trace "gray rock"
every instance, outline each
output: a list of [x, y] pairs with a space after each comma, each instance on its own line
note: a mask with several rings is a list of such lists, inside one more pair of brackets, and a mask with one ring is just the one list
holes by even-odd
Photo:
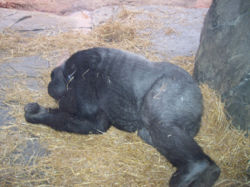
[[[0, 70], [1, 68], [0, 75], [0, 79], [2, 86], [8, 87], [21, 78], [17, 75], [25, 75], [25, 80], [27, 85], [29, 89], [38, 90], [42, 86], [37, 82], [37, 78], [41, 75], [41, 71], [45, 69], [49, 69], [51, 65], [50, 64], [49, 62], [45, 60], [38, 56], [32, 56], [28, 57], [20, 57], [14, 58], [4, 63], [0, 64]], [[16, 76], [11, 76], [11, 75], [15, 75]]]
[[196, 9], [177, 7], [163, 6], [159, 7], [155, 6], [149, 6], [144, 9], [150, 12], [158, 12], [154, 15], [159, 15], [159, 17], [163, 17], [161, 20], [163, 27], [159, 29], [160, 28], [152, 28], [152, 40], [151, 38], [152, 45], [152, 49], [157, 52], [160, 56], [164, 56], [169, 59], [173, 58], [177, 56], [191, 56], [195, 54], [198, 48], [199, 44], [200, 30], [201, 32], [204, 17], [208, 10], [207, 8], [201, 9]]
[[[199, 42], [200, 32], [202, 28], [204, 17], [208, 10], [207, 8], [198, 9], [178, 7], [164, 6], [147, 5], [139, 7], [123, 6], [128, 10], [132, 10], [136, 12], [142, 12], [143, 14], [136, 14], [136, 20], [143, 22], [153, 20], [147, 14], [153, 15], [157, 18], [154, 22], [160, 26], [149, 26], [146, 30], [139, 31], [139, 33], [152, 33], [150, 36], [151, 44], [151, 48], [160, 59], [169, 59], [173, 58], [177, 56], [191, 56], [195, 54], [199, 46]], [[92, 22], [94, 26], [104, 23], [109, 19], [116, 16], [122, 9], [116, 6], [111, 7], [103, 7], [91, 12]]]
[[[38, 56], [33, 56], [29, 57], [22, 57], [14, 58], [4, 63], [0, 63], [0, 119], [0, 127], [3, 126], [8, 125], [15, 120], [13, 117], [8, 114], [9, 110], [8, 106], [4, 103], [5, 95], [8, 93], [5, 93], [5, 88], [9, 88], [12, 87], [14, 82], [18, 82], [21, 79], [25, 82], [28, 88], [28, 89], [35, 90], [44, 89], [41, 84], [42, 83], [38, 81], [39, 76], [41, 76], [41, 72], [42, 70], [50, 68], [50, 66], [49, 62], [45, 60]], [[21, 75], [26, 75], [24, 76]]]
[[8, 155], [8, 158], [11, 164], [16, 165], [28, 165], [30, 166], [36, 164], [37, 160], [36, 159], [40, 157], [45, 157], [49, 155], [50, 153], [49, 151], [42, 146], [39, 142], [38, 137], [36, 137], [29, 140], [28, 140], [23, 144], [18, 145], [15, 150]]
[[87, 11], [76, 12], [66, 16], [60, 16], [48, 13], [25, 11], [0, 8], [0, 32], [2, 32], [6, 29], [9, 29], [21, 32], [39, 33], [46, 34], [55, 34], [62, 31], [77, 30], [84, 31], [82, 32], [87, 32], [91, 30], [91, 19]]
[[233, 123], [239, 128], [248, 131], [250, 128], [250, 0], [223, 0], [225, 1], [214, 0], [206, 16], [200, 40], [200, 45], [196, 55], [194, 77], [200, 82], [206, 83], [211, 87], [216, 90], [222, 95], [222, 99], [225, 103], [226, 108], [228, 112], [232, 117]]

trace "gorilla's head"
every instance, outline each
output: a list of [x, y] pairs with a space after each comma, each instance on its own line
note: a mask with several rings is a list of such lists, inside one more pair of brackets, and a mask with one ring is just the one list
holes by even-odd
[[50, 96], [57, 100], [59, 100], [64, 96], [65, 96], [68, 90], [68, 87], [70, 83], [74, 78], [76, 71], [76, 67], [74, 63], [70, 63], [72, 62], [68, 60], [66, 62], [59, 66], [54, 69], [53, 70], [51, 73], [51, 80], [48, 86], [48, 92]]
[[50, 96], [57, 100], [58, 100], [64, 96], [67, 90], [67, 81], [64, 75], [63, 70], [64, 69], [63, 66], [58, 66], [60, 67], [56, 67], [51, 73], [51, 80], [48, 86], [48, 92]]

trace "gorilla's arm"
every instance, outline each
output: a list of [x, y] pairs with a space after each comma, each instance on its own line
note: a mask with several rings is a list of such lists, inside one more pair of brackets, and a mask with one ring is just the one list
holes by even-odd
[[110, 124], [107, 118], [103, 112], [101, 112], [97, 113], [94, 119], [80, 119], [76, 116], [74, 116], [68, 113], [61, 111], [58, 109], [45, 108], [36, 103], [30, 103], [25, 106], [24, 111], [25, 109], [25, 118], [27, 122], [38, 124], [43, 124], [48, 126], [56, 130], [61, 131], [66, 131], [72, 133], [85, 134], [94, 133], [92, 134], [97, 134], [105, 132], [109, 129], [110, 125]]

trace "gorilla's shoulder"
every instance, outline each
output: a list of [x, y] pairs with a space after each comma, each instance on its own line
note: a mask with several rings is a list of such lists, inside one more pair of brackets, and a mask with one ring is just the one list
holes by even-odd
[[142, 64], [150, 62], [145, 58], [143, 56], [132, 53], [128, 51], [111, 48], [97, 47], [93, 48], [91, 48], [84, 50], [79, 51], [75, 53], [67, 60], [66, 64], [70, 64], [68, 66], [75, 64], [78, 69], [84, 69], [89, 68], [94, 70], [95, 69], [106, 69], [107, 67], [119, 65], [119, 61], [121, 63], [131, 64], [138, 63], [142, 62], [140, 63]]
[[[72, 55], [72, 57], [74, 56], [80, 58], [84, 57], [86, 58], [91, 58], [98, 57], [102, 59], [111, 59], [115, 57], [119, 57], [136, 58], [146, 60], [147, 60], [146, 58], [140, 55], [136, 54], [133, 53], [125, 50], [122, 50], [113, 48], [97, 47], [93, 47], [95, 48], [91, 48], [84, 50], [79, 51]], [[87, 59], [89, 60], [91, 59]]]

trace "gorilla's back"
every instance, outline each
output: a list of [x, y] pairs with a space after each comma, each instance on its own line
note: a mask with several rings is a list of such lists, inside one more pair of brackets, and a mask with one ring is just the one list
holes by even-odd
[[103, 48], [94, 48], [100, 55], [102, 60], [98, 68], [104, 75], [108, 77], [107, 82], [116, 84], [114, 86], [118, 87], [123, 90], [120, 92], [127, 94], [125, 95], [130, 95], [140, 103], [143, 97], [154, 84], [159, 79], [164, 76], [170, 79], [174, 79], [182, 82], [193, 82], [192, 78], [186, 71], [179, 67], [170, 63], [166, 62], [151, 62], [142, 56], [138, 55], [128, 52], [115, 49]]
[[[123, 51], [104, 48], [94, 48], [100, 56], [101, 61], [97, 65], [97, 70], [103, 74], [107, 90], [105, 92], [105, 96], [100, 96], [103, 101], [103, 106], [105, 106], [105, 110], [114, 123], [119, 126], [127, 126], [132, 129], [136, 129], [139, 124], [141, 119], [140, 112], [145, 96], [152, 90], [156, 83], [163, 78], [176, 84], [179, 84], [187, 89], [189, 85], [194, 85], [192, 77], [184, 70], [172, 64], [166, 62], [156, 63], [150, 62], [142, 56]], [[174, 90], [173, 92], [178, 92], [178, 90]]]

